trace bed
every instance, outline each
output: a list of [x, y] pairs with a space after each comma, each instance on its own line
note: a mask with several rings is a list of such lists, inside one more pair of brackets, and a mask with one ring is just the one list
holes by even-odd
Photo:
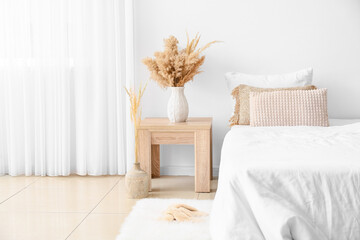
[[222, 149], [218, 188], [215, 198], [211, 215], [210, 229], [213, 240], [291, 240], [343, 240], [360, 239], [360, 120], [330, 120], [330, 127], [262, 127], [234, 126], [225, 137]]

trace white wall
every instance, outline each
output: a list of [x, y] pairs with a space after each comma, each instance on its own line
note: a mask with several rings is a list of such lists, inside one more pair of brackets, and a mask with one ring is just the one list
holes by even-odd
[[[227, 91], [223, 75], [228, 71], [241, 71], [247, 73], [264, 74], [289, 72], [308, 67], [314, 67], [314, 82], [317, 86], [328, 88], [330, 118], [360, 118], [360, 0], [352, 0], [228, 0], [134, 0], [135, 42], [135, 76], [138, 81], [146, 81], [149, 77], [149, 73], [141, 62], [142, 57], [152, 56], [153, 52], [162, 49], [162, 39], [174, 34], [181, 42], [186, 44], [186, 31], [193, 35], [200, 31], [203, 43], [214, 40], [223, 40], [223, 43], [215, 45], [206, 51], [206, 61], [203, 67], [204, 72], [196, 77], [194, 82], [186, 85], [185, 93], [189, 102], [190, 116], [213, 116], [214, 154], [214, 168], [219, 166], [221, 147], [224, 136], [229, 129], [227, 123], [231, 109], [231, 100]], [[192, 146], [162, 146], [161, 151], [161, 164], [163, 173], [178, 174], [192, 174], [194, 159]], [[166, 116], [166, 107], [170, 92], [160, 89], [154, 82], [150, 82], [143, 101], [143, 117]]]

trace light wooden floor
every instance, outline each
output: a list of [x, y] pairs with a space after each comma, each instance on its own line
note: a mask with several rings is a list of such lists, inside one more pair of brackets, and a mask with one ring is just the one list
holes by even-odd
[[[126, 199], [123, 176], [83, 177], [79, 176], [59, 177], [19, 177], [1, 176], [0, 181], [0, 240], [27, 239], [45, 240], [67, 239], [71, 240], [92, 239], [115, 239], [121, 225], [137, 200]], [[194, 177], [175, 177], [164, 176], [153, 180], [153, 191], [149, 196], [153, 198], [178, 198], [201, 199], [214, 199], [217, 181], [212, 180], [212, 193], [194, 193]]]

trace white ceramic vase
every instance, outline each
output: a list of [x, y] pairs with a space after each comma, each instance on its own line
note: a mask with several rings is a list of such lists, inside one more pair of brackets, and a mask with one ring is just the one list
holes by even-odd
[[184, 94], [184, 87], [170, 87], [171, 91], [171, 95], [169, 100], [168, 103], [168, 117], [171, 123], [172, 122], [184, 122], [187, 120], [188, 116], [188, 103]]

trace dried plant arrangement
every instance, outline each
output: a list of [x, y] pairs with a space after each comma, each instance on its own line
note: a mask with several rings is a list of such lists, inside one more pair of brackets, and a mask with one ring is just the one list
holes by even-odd
[[200, 67], [204, 62], [205, 56], [201, 55], [202, 52], [218, 41], [213, 41], [198, 49], [198, 44], [200, 40], [200, 35], [198, 34], [190, 41], [187, 33], [187, 45], [185, 49], [178, 49], [178, 41], [176, 37], [172, 36], [164, 40], [164, 52], [154, 52], [154, 58], [147, 57], [142, 61], [147, 67], [151, 74], [151, 78], [164, 88], [169, 87], [182, 87], [189, 81], [193, 80], [194, 76], [200, 73]]
[[147, 85], [146, 83], [143, 87], [141, 83], [137, 93], [136, 92], [134, 88], [130, 88], [130, 89], [125, 88], [126, 91], [130, 101], [130, 111], [131, 121], [133, 122], [134, 126], [135, 146], [135, 163], [138, 163], [139, 148], [138, 137], [138, 130], [140, 125], [141, 117], [141, 111], [140, 107], [141, 99], [143, 95]]

